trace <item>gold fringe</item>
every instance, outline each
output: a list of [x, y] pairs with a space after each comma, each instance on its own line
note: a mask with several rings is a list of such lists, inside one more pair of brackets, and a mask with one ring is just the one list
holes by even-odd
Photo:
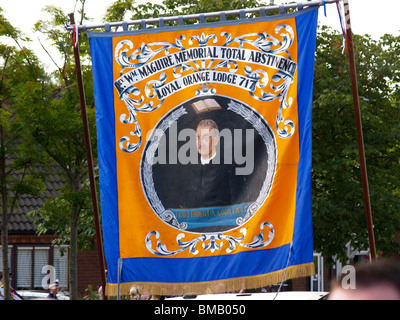
[[[242, 289], [249, 289], [258, 288], [280, 283], [285, 273], [285, 268], [278, 271], [261, 275], [206, 282], [180, 283], [139, 282], [120, 283], [120, 295], [128, 295], [130, 290], [133, 286], [137, 288], [138, 292], [143, 295], [176, 296], [181, 296], [187, 294], [199, 295], [202, 294], [212, 294], [239, 291]], [[290, 266], [286, 270], [285, 281], [291, 279], [301, 277], [311, 276], [315, 274], [314, 262], [305, 264]], [[105, 292], [107, 296], [117, 296], [118, 292], [118, 284], [113, 284], [107, 283]]]

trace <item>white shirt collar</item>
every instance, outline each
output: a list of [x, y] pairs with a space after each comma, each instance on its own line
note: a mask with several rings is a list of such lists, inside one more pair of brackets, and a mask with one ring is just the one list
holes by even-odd
[[204, 159], [201, 157], [200, 156], [201, 163], [202, 165], [207, 164], [209, 164], [213, 158], [214, 159], [216, 156], [216, 151], [210, 158]]

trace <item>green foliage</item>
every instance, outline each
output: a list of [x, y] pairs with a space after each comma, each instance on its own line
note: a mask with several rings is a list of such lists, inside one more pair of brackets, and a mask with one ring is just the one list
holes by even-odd
[[20, 46], [19, 41], [23, 38], [20, 32], [9, 23], [2, 14], [0, 9], [0, 35], [11, 37], [17, 46], [0, 44], [0, 139], [1, 187], [4, 188], [2, 197], [7, 197], [7, 201], [10, 206], [10, 212], [14, 212], [16, 200], [20, 195], [27, 194], [39, 196], [43, 188], [44, 175], [36, 170], [37, 166], [44, 162], [45, 158], [40, 153], [34, 144], [30, 144], [30, 133], [27, 129], [24, 121], [18, 112], [18, 108], [17, 101], [24, 98], [31, 90], [37, 90], [36, 81], [45, 75], [37, 63], [37, 59], [30, 50]]
[[[153, 18], [173, 16], [179, 16], [212, 12], [217, 12], [230, 10], [234, 10], [266, 6], [262, 1], [252, 0], [204, 0], [200, 1], [186, 0], [165, 0], [160, 4], [156, 4], [149, 2], [137, 4], [132, 0], [117, 0], [108, 8], [103, 20], [107, 22], [148, 19]], [[197, 18], [189, 20], [185, 20], [185, 24], [193, 24], [198, 22]], [[233, 16], [229, 15], [226, 20], [239, 19], [238, 15]], [[206, 22], [219, 21], [219, 18], [208, 18]], [[166, 22], [165, 25], [168, 26], [177, 25], [176, 21], [172, 22]], [[153, 28], [157, 25], [147, 25], [146, 28]], [[139, 26], [132, 26], [131, 29], [139, 29]]]
[[6, 18], [3, 13], [4, 12], [2, 8], [0, 6], [0, 36], [4, 36], [13, 38], [17, 38], [21, 37], [21, 31], [14, 27]]
[[[362, 250], [368, 248], [366, 221], [354, 116], [353, 102], [347, 57], [342, 53], [342, 36], [326, 28], [322, 28], [318, 34], [314, 83], [313, 122], [313, 167], [312, 172], [313, 216], [315, 251], [322, 251], [328, 258], [338, 254], [338, 258], [345, 259], [346, 244], [350, 242], [354, 249]], [[382, 255], [389, 255], [399, 248], [398, 242], [394, 241], [400, 222], [399, 182], [397, 178], [399, 174], [399, 127], [397, 119], [400, 115], [398, 105], [394, 99], [398, 77], [398, 63], [394, 53], [398, 45], [387, 46], [388, 35], [377, 41], [367, 36], [354, 36], [354, 43], [358, 76], [358, 81], [368, 175], [377, 250]], [[398, 38], [389, 39], [398, 43]]]
[[132, 0], [116, 0], [106, 11], [106, 13], [103, 19], [103, 21], [108, 22], [114, 22], [125, 21], [125, 15], [126, 13], [134, 8], [135, 2]]
[[44, 76], [37, 64], [37, 60], [31, 51], [20, 45], [22, 34], [7, 21], [0, 7], [0, 36], [10, 38], [16, 46], [0, 44], [0, 185], [1, 207], [1, 233], [2, 255], [2, 269], [4, 273], [4, 296], [6, 300], [11, 299], [10, 291], [8, 249], [8, 219], [10, 214], [18, 212], [17, 199], [25, 194], [40, 195], [43, 185], [43, 177], [38, 174], [34, 167], [43, 162], [36, 147], [29, 143], [29, 132], [18, 113], [15, 101], [21, 96], [25, 94], [25, 87], [29, 87], [39, 78]]
[[[39, 21], [35, 26], [36, 31], [46, 35], [47, 39], [57, 48], [62, 62], [52, 76], [53, 81], [48, 80], [41, 82], [44, 89], [40, 95], [35, 91], [28, 97], [18, 103], [21, 114], [31, 135], [32, 143], [36, 144], [58, 167], [65, 184], [60, 195], [54, 199], [48, 200], [41, 209], [35, 212], [39, 232], [43, 233], [51, 229], [58, 235], [55, 244], [69, 244], [69, 271], [71, 299], [77, 298], [77, 256], [78, 250], [93, 247], [95, 234], [91, 204], [91, 198], [87, 181], [88, 171], [85, 144], [80, 106], [80, 100], [76, 77], [76, 68], [71, 37], [71, 33], [64, 30], [67, 14], [55, 6], [48, 6], [43, 10], [49, 18], [44, 21]], [[81, 32], [79, 43], [87, 105], [87, 112], [91, 133], [95, 138], [95, 116], [88, 40], [86, 34]], [[79, 16], [74, 19], [81, 24], [87, 19], [84, 10], [85, 0], [80, 0], [75, 3], [80, 5]], [[93, 139], [93, 155], [97, 154]]]
[[[65, 185], [60, 191], [61, 193], [57, 198], [48, 200], [41, 210], [34, 212], [40, 234], [50, 230], [54, 231], [59, 237], [55, 240], [57, 244], [70, 244], [71, 225], [77, 226], [78, 242], [78, 249], [86, 249], [92, 247], [95, 235], [89, 186], [87, 180], [87, 163], [79, 96], [76, 77], [76, 68], [73, 53], [71, 34], [65, 31], [65, 20], [67, 15], [60, 9], [53, 6], [48, 6], [43, 10], [49, 18], [38, 22], [35, 26], [36, 31], [44, 34], [59, 51], [62, 63], [53, 74], [53, 82], [48, 78], [39, 83], [32, 84], [26, 97], [17, 101], [18, 109], [22, 119], [26, 122], [26, 126], [31, 134], [30, 139], [31, 143], [36, 145], [58, 166]], [[95, 120], [94, 101], [90, 61], [84, 58], [89, 57], [88, 40], [85, 33], [81, 33], [80, 42], [84, 83], [87, 105], [87, 111], [93, 144], [93, 155], [96, 155], [95, 138]], [[83, 20], [84, 11], [81, 15], [80, 24]], [[80, 1], [83, 7], [84, 1]]]
[[96, 291], [92, 285], [89, 285], [88, 288], [85, 289], [85, 293], [83, 297], [80, 299], [85, 300], [100, 300], [100, 297], [97, 289]]
[[78, 239], [78, 247], [82, 250], [90, 249], [94, 247], [95, 231], [93, 227], [94, 223], [94, 220], [91, 208], [90, 195], [90, 186], [86, 182], [84, 188], [78, 192], [65, 191], [57, 197], [53, 199], [48, 199], [40, 209], [31, 212], [29, 216], [34, 217], [35, 221], [38, 225], [37, 234], [45, 234], [48, 232], [53, 232], [57, 237], [53, 240], [53, 245], [59, 245], [68, 244], [70, 240], [70, 223], [71, 211], [76, 210], [73, 205], [77, 203], [80, 205], [79, 210]]

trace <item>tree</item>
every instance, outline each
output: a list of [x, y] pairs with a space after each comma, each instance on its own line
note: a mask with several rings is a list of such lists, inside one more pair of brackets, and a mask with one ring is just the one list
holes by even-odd
[[[313, 205], [313, 215], [315, 250], [320, 251], [327, 257], [336, 256], [342, 260], [346, 259], [346, 244], [350, 244], [356, 250], [368, 249], [366, 223], [353, 107], [349, 69], [346, 57], [342, 51], [342, 36], [330, 29], [322, 28], [318, 34], [314, 83], [313, 126], [313, 167], [312, 171]], [[399, 248], [398, 242], [394, 241], [400, 223], [399, 208], [399, 182], [396, 178], [399, 174], [399, 125], [396, 119], [400, 116], [398, 102], [395, 98], [398, 84], [398, 62], [395, 56], [399, 39], [387, 36], [377, 41], [368, 36], [355, 36], [354, 41], [363, 126], [368, 175], [377, 250], [384, 255], [392, 253]]]
[[[156, 4], [149, 2], [137, 5], [134, 0], [116, 0], [107, 10], [106, 14], [103, 20], [107, 22], [146, 19], [159, 17], [187, 15], [192, 14], [197, 14], [209, 12], [215, 12], [239, 9], [243, 9], [266, 6], [265, 2], [254, 0], [203, 0], [199, 1], [183, 0], [165, 0], [160, 4]], [[199, 21], [194, 19], [185, 21], [185, 24], [189, 24]], [[227, 19], [238, 19], [238, 16], [228, 16]], [[208, 19], [207, 22], [215, 21], [219, 21], [219, 17], [215, 19]], [[171, 22], [172, 26], [177, 22]], [[137, 25], [132, 28], [139, 28]], [[146, 26], [151, 28], [153, 26]]]
[[0, 44], [0, 171], [0, 186], [2, 222], [1, 227], [2, 259], [4, 282], [5, 299], [10, 300], [9, 262], [8, 257], [8, 222], [9, 216], [17, 211], [17, 198], [24, 194], [39, 195], [43, 184], [44, 177], [43, 172], [39, 172], [35, 169], [38, 164], [43, 163], [42, 158], [35, 145], [29, 144], [29, 134], [22, 119], [16, 111], [19, 97], [24, 95], [31, 90], [37, 90], [41, 92], [40, 82], [45, 75], [33, 53], [21, 46], [19, 41], [22, 37], [22, 33], [12, 26], [4, 16], [0, 7], [0, 36], [10, 37], [17, 46]]
[[[53, 229], [58, 237], [55, 241], [59, 244], [68, 242], [69, 246], [69, 275], [71, 299], [77, 299], [78, 295], [77, 286], [77, 254], [79, 249], [87, 247], [93, 244], [94, 232], [90, 201], [90, 193], [87, 182], [87, 164], [85, 146], [79, 103], [79, 99], [72, 48], [71, 34], [66, 32], [64, 28], [66, 14], [59, 9], [49, 5], [43, 10], [51, 16], [50, 21], [39, 21], [35, 26], [35, 30], [44, 34], [58, 50], [62, 60], [62, 65], [58, 65], [53, 75], [53, 82], [47, 82], [45, 92], [41, 95], [33, 93], [28, 97], [19, 103], [19, 111], [31, 133], [31, 140], [42, 150], [58, 165], [65, 183], [62, 193], [57, 199], [51, 199], [44, 205], [42, 209], [35, 212], [39, 233], [43, 233], [49, 229]], [[88, 115], [91, 126], [90, 131], [95, 133], [94, 103], [90, 64], [86, 58], [86, 64], [82, 66], [83, 74], [85, 81]], [[88, 41], [85, 34], [81, 32], [81, 54], [83, 58], [88, 57]], [[81, 0], [80, 23], [85, 20], [84, 7], [85, 0]], [[82, 223], [83, 221], [92, 223]]]

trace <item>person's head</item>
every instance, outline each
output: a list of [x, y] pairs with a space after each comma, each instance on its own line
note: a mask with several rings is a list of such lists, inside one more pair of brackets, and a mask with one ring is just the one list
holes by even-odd
[[202, 158], [205, 159], [210, 158], [216, 151], [216, 147], [219, 142], [220, 137], [219, 136], [219, 130], [217, 125], [214, 121], [210, 119], [206, 119], [199, 122], [196, 130], [197, 142], [197, 149]]
[[329, 300], [400, 300], [400, 262], [395, 260], [380, 260], [369, 263], [363, 263], [356, 266], [355, 271], [355, 289], [344, 289], [340, 283], [335, 284], [331, 292], [328, 297]]
[[49, 290], [51, 294], [56, 295], [59, 291], [59, 283], [56, 279], [56, 281], [50, 284], [49, 289]]

